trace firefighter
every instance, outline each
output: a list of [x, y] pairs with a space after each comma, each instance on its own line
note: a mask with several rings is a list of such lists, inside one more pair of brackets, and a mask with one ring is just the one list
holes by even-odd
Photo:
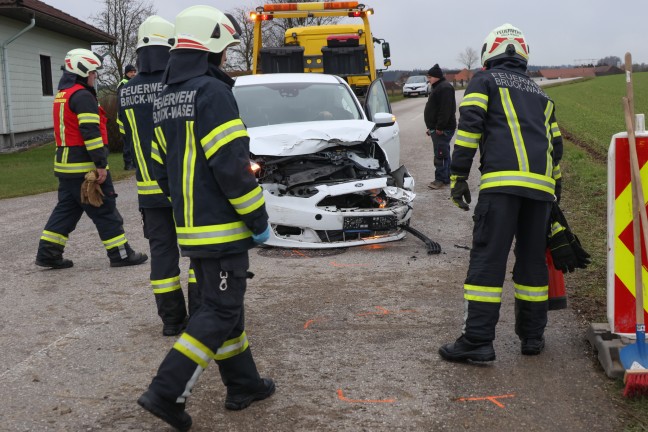
[[[180, 281], [179, 254], [171, 204], [160, 188], [153, 176], [151, 154], [151, 142], [153, 138], [153, 101], [162, 88], [162, 76], [168, 62], [169, 52], [174, 36], [174, 25], [161, 17], [155, 15], [146, 19], [139, 27], [137, 47], [139, 74], [123, 86], [118, 99], [119, 110], [117, 123], [124, 138], [125, 145], [133, 149], [135, 165], [139, 206], [143, 221], [144, 235], [149, 241], [151, 260], [150, 279], [159, 315], [163, 323], [163, 336], [174, 336], [180, 334], [185, 325], [186, 311], [185, 300]], [[192, 299], [189, 304], [194, 307], [189, 313], [195, 312], [199, 296], [196, 291], [196, 284], [190, 281], [188, 295]]]
[[197, 380], [212, 359], [218, 364], [222, 380], [226, 388], [225, 409], [240, 410], [273, 394], [276, 386], [270, 378], [260, 378], [249, 347], [244, 325], [244, 296], [249, 264], [248, 250], [258, 243], [268, 241], [270, 230], [263, 194], [251, 170], [249, 155], [249, 136], [240, 116], [232, 91], [233, 80], [220, 69], [228, 47], [239, 43], [240, 30], [235, 20], [210, 6], [191, 6], [176, 17], [176, 37], [163, 81], [166, 86], [155, 102], [153, 118], [155, 126], [152, 148], [153, 167], [160, 188], [171, 199], [179, 244], [183, 256], [189, 256], [202, 297], [200, 306], [195, 314], [191, 314], [187, 327], [163, 361], [147, 390], [137, 401], [143, 408], [180, 430], [188, 430], [192, 419], [185, 411], [185, 402]]
[[[87, 49], [72, 49], [65, 57], [64, 70], [53, 105], [54, 133], [57, 147], [54, 164], [55, 176], [59, 179], [58, 201], [47, 223], [40, 239], [36, 260], [36, 265], [56, 269], [73, 267], [73, 262], [62, 257], [70, 233], [74, 230], [84, 212], [93, 220], [109, 258], [111, 267], [118, 267], [142, 264], [148, 259], [146, 254], [135, 252], [130, 246], [123, 230], [123, 220], [116, 207], [116, 196], [108, 166], [107, 134], [106, 129], [107, 118], [98, 103], [94, 86], [102, 60], [98, 55]], [[103, 202], [99, 207], [81, 203], [81, 188], [85, 175], [92, 170], [96, 170], [99, 184], [104, 195]]]
[[[133, 151], [131, 147], [128, 142], [123, 142], [123, 147], [122, 154], [124, 162], [124, 170], [136, 170], [133, 157]], [[132, 65], [130, 64], [125, 67], [124, 72], [124, 76], [118, 85], [116, 91], [119, 98], [121, 88], [133, 78], [137, 75], [137, 69]]]
[[541, 88], [526, 75], [529, 48], [522, 32], [510, 24], [505, 24], [491, 31], [483, 44], [481, 59], [484, 69], [476, 74], [469, 84], [459, 108], [460, 117], [451, 166], [451, 196], [454, 203], [463, 210], [469, 210], [470, 194], [467, 181], [475, 153], [479, 148], [481, 157], [481, 177], [479, 198], [474, 211], [473, 239], [469, 266], [464, 286], [465, 313], [462, 334], [455, 342], [443, 345], [438, 351], [442, 358], [453, 361], [492, 361], [496, 358], [493, 343], [499, 315], [508, 254], [515, 237], [513, 279], [515, 303], [515, 331], [521, 341], [521, 352], [525, 355], [537, 355], [543, 350], [545, 343], [543, 334], [547, 322], [548, 272], [545, 257], [550, 210], [555, 199], [555, 170], [562, 156], [562, 141], [556, 121], [554, 104]]

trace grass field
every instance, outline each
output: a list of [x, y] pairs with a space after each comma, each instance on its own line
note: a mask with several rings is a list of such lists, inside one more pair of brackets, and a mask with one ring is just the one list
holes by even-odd
[[[622, 104], [622, 97], [626, 95], [625, 75], [613, 75], [597, 78], [569, 85], [563, 85], [546, 89], [556, 104], [557, 119], [562, 131], [567, 131], [570, 137], [574, 137], [599, 157], [606, 155], [611, 136], [615, 133], [625, 130], [625, 125]], [[635, 104], [635, 112], [648, 115], [648, 72], [633, 73], [633, 80]]]
[[[625, 94], [625, 75], [614, 75], [546, 89], [556, 103], [557, 119], [564, 136], [569, 136], [575, 142], [566, 142], [564, 158], [561, 164], [563, 175], [563, 197], [562, 206], [572, 228], [592, 257], [592, 264], [586, 271], [580, 270], [565, 276], [568, 297], [571, 307], [579, 316], [584, 326], [592, 322], [607, 322], [606, 312], [607, 218], [607, 173], [606, 156], [612, 135], [625, 130], [621, 99]], [[621, 397], [623, 384], [619, 382], [609, 382], [610, 395], [617, 400], [619, 408], [629, 420], [624, 432], [648, 431], [648, 399], [628, 400]], [[648, 114], [648, 73], [635, 73], [633, 77], [635, 104], [635, 112]]]
[[[54, 142], [45, 145], [10, 154], [0, 154], [0, 199], [30, 195], [56, 190], [58, 186], [58, 182], [53, 172], [53, 161], [55, 149]], [[121, 154], [112, 154], [109, 158], [110, 170], [113, 180], [118, 180], [133, 175], [134, 171], [123, 171], [123, 159]]]

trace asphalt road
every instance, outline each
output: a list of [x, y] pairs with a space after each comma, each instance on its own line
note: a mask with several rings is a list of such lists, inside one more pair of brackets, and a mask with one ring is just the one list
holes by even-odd
[[[257, 248], [251, 251], [252, 271], [257, 274], [248, 286], [246, 318], [251, 347], [262, 375], [276, 379], [276, 395], [241, 412], [228, 412], [223, 408], [224, 390], [215, 364], [202, 375], [187, 406], [194, 419], [194, 431], [268, 431], [622, 431], [624, 422], [609, 392], [614, 390], [598, 365], [572, 310], [550, 311], [546, 350], [538, 357], [523, 357], [513, 329], [513, 292], [510, 277], [505, 284], [504, 303], [495, 343], [497, 361], [481, 366], [447, 363], [438, 358], [437, 347], [459, 336], [463, 313], [462, 284], [466, 273], [472, 227], [471, 212], [462, 212], [449, 202], [449, 190], [431, 191], [426, 186], [433, 178], [431, 142], [424, 132], [422, 113], [425, 99], [408, 99], [393, 105], [401, 127], [402, 159], [417, 181], [413, 226], [441, 244], [442, 255], [427, 256], [422, 242], [411, 235], [396, 243], [321, 253]], [[74, 268], [56, 271], [40, 269], [33, 264], [39, 237], [56, 199], [55, 192], [41, 195], [0, 201], [0, 263], [0, 431], [166, 431], [171, 430], [136, 405], [135, 400], [144, 390], [175, 339], [161, 337], [161, 327], [148, 281], [148, 265], [122, 269], [110, 268], [96, 231], [85, 216], [68, 242], [66, 257], [74, 260]], [[147, 250], [137, 209], [134, 179], [117, 183], [118, 206], [125, 219], [126, 234], [136, 250]], [[475, 189], [477, 174], [468, 181]]]

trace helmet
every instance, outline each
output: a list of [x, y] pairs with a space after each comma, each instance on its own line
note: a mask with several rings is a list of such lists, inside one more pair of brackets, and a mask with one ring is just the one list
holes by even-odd
[[78, 75], [82, 77], [88, 77], [89, 72], [102, 68], [102, 57], [90, 50], [78, 48], [70, 51], [66, 54], [64, 68], [67, 71]]
[[239, 44], [241, 31], [239, 25], [231, 15], [223, 13], [214, 7], [202, 5], [198, 5], [187, 8], [178, 14], [175, 25], [176, 31], [176, 39], [172, 49], [188, 49], [218, 53], [225, 51], [229, 46]]
[[170, 22], [157, 15], [152, 15], [142, 22], [138, 30], [137, 49], [147, 46], [162, 46], [171, 47], [174, 41], [175, 26]]
[[492, 30], [486, 38], [483, 45], [481, 55], [481, 60], [482, 66], [486, 66], [486, 62], [496, 59], [512, 57], [520, 59], [527, 63], [529, 58], [529, 48], [526, 42], [523, 34], [521, 30], [508, 23]]

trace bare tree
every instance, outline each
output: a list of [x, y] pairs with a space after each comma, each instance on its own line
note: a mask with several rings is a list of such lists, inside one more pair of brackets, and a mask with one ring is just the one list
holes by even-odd
[[[229, 49], [227, 55], [227, 61], [224, 67], [228, 70], [249, 71], [252, 69], [253, 57], [253, 41], [254, 23], [249, 18], [249, 12], [255, 9], [250, 6], [240, 6], [230, 12], [237, 21], [241, 28], [240, 44]], [[265, 27], [262, 27], [262, 31], [266, 31]]]
[[136, 56], [137, 34], [140, 24], [147, 18], [157, 12], [151, 0], [104, 0], [104, 9], [92, 17], [95, 26], [117, 38], [117, 42], [113, 45], [102, 46], [95, 48], [98, 53], [104, 56], [104, 64], [99, 79], [102, 85], [114, 90], [117, 84], [122, 78], [124, 67], [128, 64], [135, 64]]
[[599, 66], [606, 66], [604, 65], [611, 66], [617, 66], [621, 64], [622, 64], [621, 58], [617, 56], [608, 56], [598, 60], [598, 61], [596, 65]]
[[467, 47], [464, 52], [460, 53], [457, 58], [458, 61], [466, 67], [469, 72], [472, 68], [472, 66], [476, 63], [478, 59], [478, 55], [476, 51], [471, 47]]

